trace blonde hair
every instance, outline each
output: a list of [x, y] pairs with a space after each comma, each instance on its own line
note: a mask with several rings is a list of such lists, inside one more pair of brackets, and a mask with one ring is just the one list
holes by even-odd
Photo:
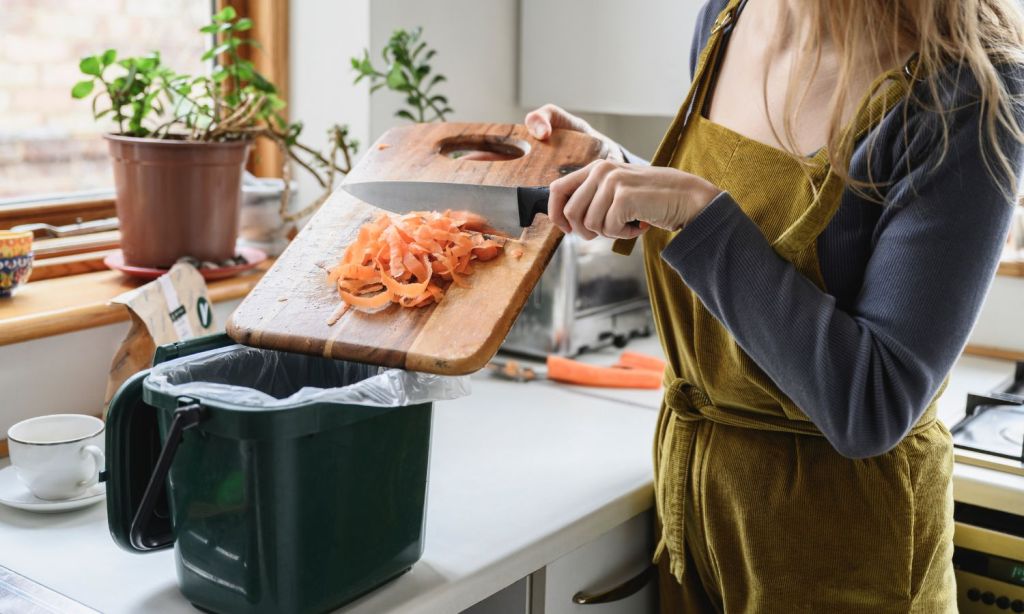
[[[941, 163], [949, 148], [949, 114], [958, 110], [947, 106], [950, 86], [959, 89], [965, 71], [976, 81], [974, 101], [981, 105], [982, 113], [978, 136], [988, 172], [1013, 196], [1018, 184], [1016, 161], [1009, 158], [1005, 143], [1006, 136], [1024, 142], [1024, 132], [1014, 111], [1020, 103], [1005, 81], [999, 65], [1024, 66], [1024, 15], [1019, 0], [792, 0], [793, 10], [784, 18], [776, 40], [782, 41], [800, 27], [808, 28], [803, 46], [798, 52], [787, 89], [781, 138], [773, 125], [776, 139], [796, 155], [794, 121], [807, 90], [799, 86], [800, 75], [813, 75], [819, 66], [823, 47], [830, 45], [838, 56], [838, 84], [831, 99], [827, 146], [831, 166], [848, 184], [878, 187], [870, 179], [866, 182], [854, 180], [849, 174], [848, 161], [854, 142], [843, 142], [844, 110], [860, 92], [850, 91], [855, 75], [869, 70], [872, 77], [906, 64], [914, 81], [923, 82], [923, 95], [914, 96], [912, 102], [937, 117], [935, 166]], [[794, 13], [802, 19], [798, 25]]]

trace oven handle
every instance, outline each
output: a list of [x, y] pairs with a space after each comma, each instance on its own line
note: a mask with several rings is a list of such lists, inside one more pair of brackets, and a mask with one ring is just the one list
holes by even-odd
[[1024, 549], [1024, 538], [993, 530], [972, 525], [957, 521], [955, 525], [954, 541], [957, 546], [990, 554], [1014, 560], [1019, 560]]

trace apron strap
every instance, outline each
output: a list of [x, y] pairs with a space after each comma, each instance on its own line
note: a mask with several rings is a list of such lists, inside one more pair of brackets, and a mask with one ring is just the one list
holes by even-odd
[[[724, 34], [730, 31], [740, 10], [748, 0], [731, 0], [716, 18], [706, 43], [699, 56], [690, 89], [656, 150], [651, 162], [651, 166], [666, 166], [670, 161], [688, 120], [692, 113], [699, 112], [705, 101], [710, 87], [711, 66], [715, 64]], [[630, 255], [635, 245], [636, 238], [630, 239], [616, 239], [612, 248], [614, 252], [623, 255]]]

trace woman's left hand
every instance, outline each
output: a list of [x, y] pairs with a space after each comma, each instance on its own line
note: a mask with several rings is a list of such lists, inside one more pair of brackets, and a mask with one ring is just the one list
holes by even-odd
[[588, 240], [601, 236], [613, 238], [633, 238], [639, 236], [650, 226], [671, 230], [678, 230], [687, 224], [722, 191], [701, 177], [671, 168], [634, 165], [606, 160], [598, 160], [551, 183], [548, 215], [555, 224], [566, 233], [575, 232]]

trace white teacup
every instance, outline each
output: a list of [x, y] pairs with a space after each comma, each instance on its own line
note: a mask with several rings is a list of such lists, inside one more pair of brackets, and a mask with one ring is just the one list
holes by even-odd
[[104, 449], [104, 423], [99, 418], [76, 414], [56, 414], [27, 419], [12, 426], [7, 432], [10, 457], [20, 479], [37, 498], [48, 500], [70, 499], [79, 496], [97, 483], [99, 474], [105, 466]]

